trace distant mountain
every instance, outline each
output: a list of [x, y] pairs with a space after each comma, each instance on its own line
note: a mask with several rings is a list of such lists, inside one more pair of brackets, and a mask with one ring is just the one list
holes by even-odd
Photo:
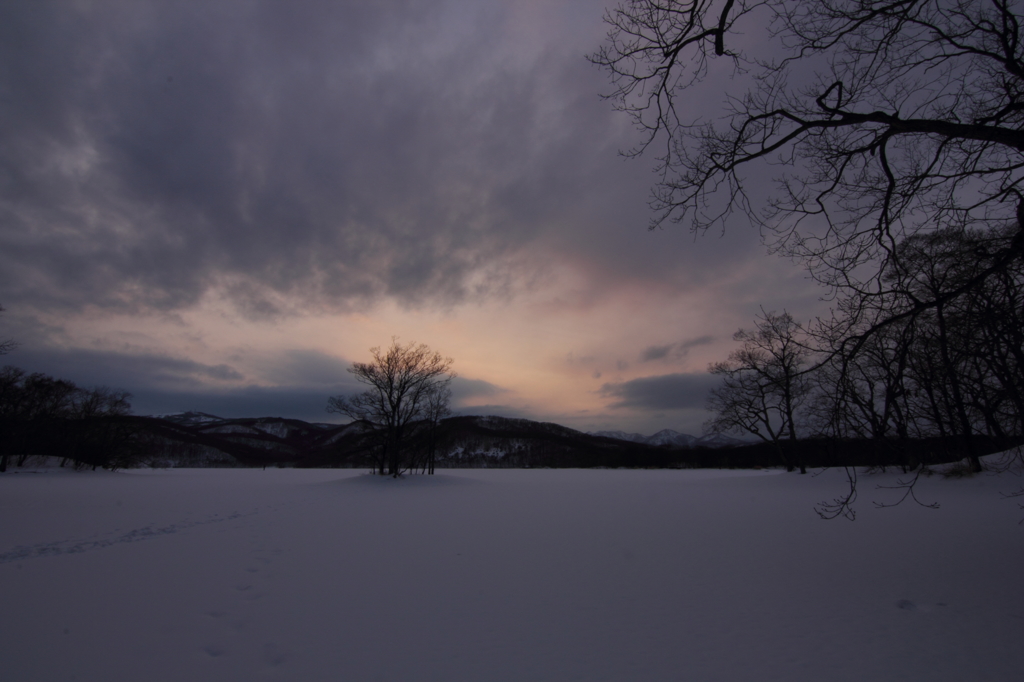
[[692, 447], [698, 440], [696, 437], [669, 429], [664, 429], [648, 437], [644, 442], [653, 445], [679, 447]]
[[[379, 444], [371, 427], [363, 422], [335, 425], [280, 418], [223, 419], [199, 411], [164, 416], [132, 418], [147, 434], [150, 463], [156, 466], [337, 466], [368, 467]], [[692, 438], [669, 430], [657, 434], [656, 444], [584, 433], [558, 424], [491, 416], [461, 416], [444, 419], [437, 434], [437, 465], [461, 467], [688, 467], [686, 451], [678, 445]], [[406, 447], [422, 447], [413, 436]]]
[[588, 432], [592, 435], [608, 438], [633, 442], [637, 442], [641, 443], [646, 442], [647, 437], [637, 433], [629, 433], [622, 431], [598, 431], [594, 432]]
[[735, 438], [720, 434], [709, 434], [696, 439], [693, 447], [708, 447], [712, 448], [741, 446], [750, 444], [750, 441]]
[[198, 411], [189, 411], [185, 412], [166, 415], [155, 415], [155, 418], [163, 419], [178, 424], [189, 426], [196, 426], [201, 424], [225, 421], [223, 418]]
[[333, 440], [340, 433], [350, 429], [350, 425], [312, 424], [299, 420], [272, 417], [237, 419], [225, 419], [205, 413], [194, 411], [157, 417], [129, 417], [140, 433], [138, 439], [145, 449], [143, 460], [153, 466], [237, 466], [297, 463], [315, 453], [333, 449]]
[[[198, 410], [157, 417], [177, 425], [192, 428], [203, 434], [211, 435], [215, 434], [230, 435], [235, 442], [246, 442], [264, 451], [271, 446], [267, 436], [279, 439], [295, 438], [300, 431], [318, 441], [322, 435], [325, 444], [336, 442], [345, 436], [347, 429], [340, 429], [339, 425], [323, 423], [309, 423], [298, 420], [271, 417], [234, 419], [224, 419]], [[745, 444], [742, 440], [718, 434], [699, 437], [669, 429], [664, 429], [650, 436], [616, 430], [612, 430], [583, 433], [554, 424], [491, 416], [472, 417], [477, 426], [486, 428], [490, 425], [501, 425], [504, 429], [514, 422], [519, 430], [538, 431], [551, 435], [562, 430], [583, 436], [592, 436], [664, 448], [729, 447]]]
[[[912, 456], [916, 461], [947, 462], [962, 458], [961, 445], [955, 439], [931, 438], [898, 443], [865, 440], [833, 441], [810, 439], [777, 443], [753, 443], [719, 435], [696, 438], [667, 429], [637, 442], [634, 434], [611, 432], [628, 438], [585, 433], [556, 424], [491, 416], [462, 416], [445, 419], [434, 429], [425, 429], [423, 423], [411, 425], [402, 447], [404, 452], [421, 462], [432, 451], [438, 468], [488, 467], [507, 468], [741, 468], [785, 466], [796, 460], [810, 466], [897, 466]], [[272, 417], [226, 420], [204, 413], [190, 412], [160, 418], [130, 415], [102, 419], [104, 440], [99, 446], [116, 448], [119, 466], [195, 467], [269, 466], [373, 468], [384, 446], [380, 431], [363, 421], [335, 425]], [[1022, 437], [980, 440], [975, 445], [979, 454], [1003, 451], [1020, 444]]]
[[449, 418], [443, 421], [440, 437], [442, 445], [438, 460], [439, 466], [536, 467], [648, 467], [657, 468], [687, 466], [679, 453], [647, 444], [589, 434], [556, 424], [492, 416], [480, 417], [469, 416]]
[[[638, 433], [628, 433], [621, 431], [599, 431], [589, 433], [592, 435], [655, 446], [675, 448], [688, 448], [703, 445], [707, 447], [717, 447], [718, 445], [703, 443], [701, 438], [669, 429], [664, 429], [650, 436], [644, 436]], [[722, 446], [726, 445], [723, 440]]]

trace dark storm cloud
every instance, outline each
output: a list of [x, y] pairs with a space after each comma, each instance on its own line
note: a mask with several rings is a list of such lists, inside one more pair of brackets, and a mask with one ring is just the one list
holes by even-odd
[[344, 417], [326, 412], [328, 394], [304, 387], [246, 387], [231, 390], [213, 391], [151, 391], [147, 389], [136, 392], [132, 399], [134, 413], [149, 415], [163, 415], [191, 411], [203, 412], [224, 418], [277, 417], [305, 420], [309, 422], [342, 423], [350, 421]]
[[267, 365], [276, 368], [275, 378], [282, 382], [277, 386], [240, 385], [249, 379], [228, 364], [208, 365], [184, 359], [155, 354], [136, 354], [78, 349], [62, 349], [42, 346], [37, 348], [24, 347], [2, 359], [28, 372], [38, 371], [88, 387], [105, 386], [130, 392], [133, 411], [137, 414], [162, 414], [196, 410], [227, 417], [279, 416], [318, 421], [339, 421], [324, 412], [329, 395], [353, 393], [363, 388], [344, 371], [348, 364], [324, 354], [304, 351], [286, 352], [269, 360]]
[[42, 372], [59, 378], [68, 379], [84, 386], [104, 385], [134, 392], [140, 387], [147, 386], [173, 390], [196, 388], [218, 383], [234, 383], [242, 381], [246, 378], [229, 364], [208, 365], [187, 359], [154, 354], [135, 354], [74, 348], [33, 347], [25, 346], [2, 359], [29, 372]]
[[608, 406], [612, 408], [631, 408], [660, 410], [695, 409], [704, 408], [708, 392], [718, 384], [720, 379], [709, 374], [676, 373], [665, 375], [645, 377], [618, 383], [606, 383], [598, 390], [599, 394], [614, 401]]
[[640, 362], [646, 362], [663, 359], [667, 357], [671, 351], [675, 348], [675, 344], [668, 345], [647, 347], [641, 354]]
[[[252, 318], [285, 312], [283, 299], [301, 307], [342, 308], [388, 295], [407, 302], [455, 302], [468, 295], [502, 290], [517, 273], [507, 259], [556, 226], [583, 257], [621, 261], [599, 237], [583, 244], [573, 234], [603, 229], [590, 218], [602, 215], [621, 231], [645, 216], [638, 201], [625, 213], [617, 175], [604, 170], [617, 147], [628, 145], [619, 117], [596, 99], [604, 78], [581, 58], [601, 33], [585, 33], [579, 46], [554, 39], [536, 54], [515, 43], [552, 27], [515, 28], [504, 3], [167, 2], [141, 0], [130, 3], [5, 2], [0, 8], [0, 286], [5, 304], [171, 309], [193, 303], [213, 285], [222, 288]], [[581, 1], [579, 14], [597, 28], [601, 7]]]
[[684, 341], [680, 344], [680, 347], [685, 350], [698, 346], [707, 345], [714, 343], [716, 337], [709, 335], [705, 335]]
[[[730, 286], [745, 287], [760, 266], [745, 267], [763, 252], [755, 234], [731, 228], [726, 237], [695, 240], [682, 228], [647, 232], [651, 158], [625, 162], [616, 153], [639, 140], [626, 118], [597, 96], [610, 90], [606, 75], [583, 60], [604, 39], [603, 4], [594, 0], [378, 0], [367, 2], [248, 0], [92, 0], [0, 2], [0, 301], [9, 311], [0, 322], [0, 340], [12, 335], [23, 347], [6, 361], [87, 384], [104, 384], [133, 391], [146, 411], [197, 409], [230, 416], [221, 405], [196, 402], [202, 394], [243, 401], [251, 415], [356, 390], [343, 359], [311, 352], [271, 353], [265, 358], [223, 356], [207, 365], [168, 355], [65, 350], [77, 344], [113, 348], [116, 342], [100, 337], [112, 311], [190, 327], [188, 309], [210, 293], [226, 295], [244, 317], [278, 321], [286, 313], [320, 315], [362, 309], [385, 298], [407, 307], [443, 309], [472, 298], [479, 302], [564, 280], [580, 283], [555, 314], [604, 305], [618, 289], [635, 286], [661, 300], [719, 283], [722, 273], [735, 275]], [[453, 384], [456, 403], [502, 393], [499, 387], [460, 380]], [[688, 349], [685, 342], [650, 347], [650, 361], [670, 362]], [[72, 338], [82, 319], [95, 339]], [[246, 388], [248, 382], [277, 383], [282, 389]]]
[[714, 342], [715, 338], [709, 335], [706, 335], [672, 344], [651, 346], [646, 349], [640, 354], [640, 362], [647, 362], [663, 360], [675, 360], [680, 359], [686, 356], [691, 348], [703, 345], [707, 345]]

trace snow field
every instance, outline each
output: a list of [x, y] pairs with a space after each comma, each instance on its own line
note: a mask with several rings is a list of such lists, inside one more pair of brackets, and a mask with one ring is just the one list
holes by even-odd
[[471, 681], [612, 680], [1016, 680], [1022, 667], [1024, 533], [1017, 501], [999, 495], [1021, 488], [1020, 477], [984, 475], [965, 480], [925, 479], [918, 497], [941, 502], [939, 511], [910, 505], [876, 510], [870, 501], [891, 499], [892, 492], [873, 490], [892, 476], [862, 476], [857, 522], [818, 520], [812, 505], [843, 492], [842, 472], [830, 471], [816, 477], [768, 471], [461, 470], [394, 481], [351, 471], [274, 469], [19, 473], [0, 476], [0, 678], [12, 682], [35, 680], [417, 680]]

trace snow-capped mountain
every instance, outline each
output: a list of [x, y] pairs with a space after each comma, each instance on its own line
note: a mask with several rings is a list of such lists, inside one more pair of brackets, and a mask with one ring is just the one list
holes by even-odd
[[223, 418], [199, 411], [187, 411], [179, 413], [163, 415], [154, 415], [154, 417], [167, 420], [181, 425], [194, 426], [211, 423], [225, 421]]
[[622, 431], [604, 431], [590, 432], [591, 435], [656, 446], [682, 447], [680, 448], [692, 447], [699, 439], [689, 434], [681, 433], [671, 429], [664, 429], [648, 437], [638, 433], [629, 433]]
[[697, 437], [670, 429], [664, 429], [648, 437], [638, 433], [629, 433], [617, 430], [589, 432], [590, 435], [656, 446], [676, 448], [709, 447], [709, 448], [728, 447], [745, 444], [745, 441], [720, 434], [714, 434]]
[[626, 441], [642, 443], [646, 442], [647, 437], [637, 433], [629, 433], [622, 431], [612, 430], [614, 431], [604, 431], [590, 432], [590, 435], [592, 435]]
[[731, 447], [741, 445], [749, 444], [749, 441], [735, 438], [721, 434], [708, 434], [696, 439], [695, 446], [716, 448], [719, 447]]
[[671, 429], [663, 429], [642, 441], [652, 445], [665, 445], [677, 447], [691, 447], [698, 439], [692, 435], [681, 433]]

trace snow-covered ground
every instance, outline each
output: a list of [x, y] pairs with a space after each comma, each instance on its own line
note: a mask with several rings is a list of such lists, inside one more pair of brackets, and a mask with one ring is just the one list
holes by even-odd
[[872, 489], [891, 477], [862, 476], [858, 521], [820, 521], [811, 507], [844, 491], [841, 471], [830, 471], [816, 477], [765, 471], [464, 470], [392, 481], [351, 471], [258, 469], [19, 473], [0, 475], [0, 679], [10, 682], [43, 680], [252, 681], [478, 681], [845, 680], [1018, 680], [1024, 667], [1024, 530], [1019, 500], [999, 495], [1020, 489], [1021, 479], [1011, 475], [922, 480], [918, 497], [941, 504], [939, 511], [906, 504], [889, 510], [872, 507], [888, 493]]

